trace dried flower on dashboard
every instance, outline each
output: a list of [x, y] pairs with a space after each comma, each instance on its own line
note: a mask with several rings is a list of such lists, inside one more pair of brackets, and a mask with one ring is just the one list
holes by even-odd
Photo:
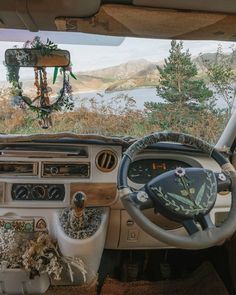
[[55, 244], [49, 236], [48, 234], [44, 233], [40, 233], [36, 239], [28, 241], [27, 249], [23, 255], [23, 259], [22, 263], [26, 270], [30, 270], [31, 276], [33, 276], [45, 271], [52, 277], [56, 279], [60, 280], [61, 273], [63, 268], [61, 264], [61, 256], [56, 248]]
[[61, 278], [62, 270], [67, 268], [69, 271], [72, 283], [73, 282], [74, 274], [73, 270], [79, 271], [82, 275], [85, 282], [86, 280], [86, 272], [84, 262], [78, 257], [63, 257], [57, 247], [57, 243], [52, 240], [48, 233], [38, 232], [40, 233], [21, 233], [11, 229], [0, 228], [0, 263], [1, 269], [23, 268], [28, 271], [31, 279], [38, 275], [45, 272], [52, 278], [59, 281]]

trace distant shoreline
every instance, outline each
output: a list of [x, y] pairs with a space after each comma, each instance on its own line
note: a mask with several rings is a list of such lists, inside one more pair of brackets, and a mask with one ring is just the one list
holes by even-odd
[[106, 94], [110, 94], [118, 92], [130, 91], [134, 90], [143, 89], [148, 89], [155, 88], [155, 86], [139, 86], [141, 87], [136, 87], [128, 89], [117, 90], [111, 91], [106, 91], [106, 89], [98, 89], [85, 91], [85, 90], [73, 92], [74, 96], [76, 94], [95, 93], [104, 92]]
[[106, 91], [106, 90], [103, 92], [108, 93], [113, 93], [118, 92], [129, 91], [141, 89], [147, 89], [154, 88], [157, 86], [153, 86], [149, 85], [151, 86], [141, 86], [130, 88], [120, 90]]
[[87, 90], [80, 91], [76, 91], [74, 92], [73, 90], [73, 95], [78, 94], [92, 93], [99, 92], [105, 92], [105, 89], [101, 89], [97, 90], [89, 90], [85, 91]]

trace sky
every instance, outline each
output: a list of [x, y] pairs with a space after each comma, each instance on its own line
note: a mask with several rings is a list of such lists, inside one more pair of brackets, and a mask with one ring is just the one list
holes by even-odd
[[[77, 36], [81, 39], [78, 42], [83, 44], [59, 44], [59, 49], [66, 49], [70, 51], [73, 65], [73, 72], [86, 71], [103, 68], [116, 65], [127, 62], [131, 60], [144, 59], [151, 61], [158, 62], [168, 56], [168, 52], [170, 48], [170, 40], [150, 39], [129, 38], [125, 38], [123, 42], [118, 46], [109, 46], [95, 45], [99, 44], [99, 40], [96, 36], [84, 34], [81, 34]], [[195, 57], [200, 53], [216, 52], [217, 46], [220, 42], [225, 52], [230, 52], [230, 47], [234, 44], [231, 42], [207, 41], [184, 41], [184, 48], [189, 49], [191, 54]], [[6, 71], [3, 64], [4, 58], [4, 53], [7, 48], [11, 48], [15, 45], [22, 48], [23, 42], [16, 42], [0, 41], [0, 81], [6, 80]], [[26, 78], [32, 75], [32, 70], [24, 69], [24, 73], [21, 73], [22, 78]], [[90, 44], [96, 44], [94, 45], [85, 45], [85, 43]], [[75, 32], [72, 38], [76, 38]], [[64, 38], [54, 38], [60, 40]], [[72, 40], [68, 38], [68, 43]], [[112, 40], [116, 37], [110, 37]], [[108, 42], [101, 41], [104, 43], [110, 43]], [[110, 38], [106, 36], [106, 40]], [[53, 35], [51, 39], [53, 42]], [[0, 33], [0, 40], [1, 36], [1, 30]]]

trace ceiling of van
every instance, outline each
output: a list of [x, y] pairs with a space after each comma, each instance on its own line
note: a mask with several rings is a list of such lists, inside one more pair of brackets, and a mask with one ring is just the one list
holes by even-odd
[[108, 4], [102, 6], [97, 14], [90, 18], [76, 18], [60, 17], [55, 20], [58, 30], [63, 31], [82, 31], [87, 33], [91, 33], [116, 36], [142, 37], [151, 38], [176, 39], [189, 40], [215, 40], [236, 41], [236, 15], [232, 15], [220, 13], [208, 13], [199, 11], [195, 12], [149, 8], [145, 7], [137, 7], [133, 6]]
[[134, 5], [141, 6], [160, 8], [176, 9], [185, 10], [205, 11], [212, 12], [234, 13], [236, 13], [236, 4], [235, 0], [133, 0], [132, 2]]
[[236, 0], [127, 0], [41, 0], [0, 0], [0, 28], [25, 29], [33, 32], [40, 31], [76, 31], [95, 34], [99, 34], [117, 36], [132, 36], [137, 37], [160, 38], [193, 39], [223, 40], [236, 41]]

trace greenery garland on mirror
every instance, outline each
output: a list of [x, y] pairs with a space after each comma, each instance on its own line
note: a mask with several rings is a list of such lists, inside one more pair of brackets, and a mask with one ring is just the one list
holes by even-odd
[[[59, 91], [57, 97], [53, 99], [53, 102], [50, 102], [50, 94], [52, 90], [48, 85], [47, 71], [45, 67], [35, 67], [34, 70], [35, 78], [34, 85], [36, 88], [37, 96], [32, 99], [27, 96], [23, 95], [23, 84], [20, 80], [20, 74], [19, 76], [20, 66], [7, 66], [7, 78], [11, 85], [11, 92], [13, 96], [13, 100], [14, 104], [24, 109], [28, 108], [37, 113], [37, 118], [38, 116], [40, 126], [45, 129], [51, 127], [52, 123], [51, 116], [52, 112], [66, 110], [72, 110], [74, 107], [73, 97], [72, 92], [72, 88], [70, 84], [70, 77], [76, 80], [76, 76], [72, 72], [71, 66], [65, 67], [55, 67], [53, 77], [53, 85], [56, 81], [59, 72], [62, 76], [63, 87]], [[42, 42], [39, 37], [35, 37], [32, 42], [28, 41], [25, 43], [24, 48], [36, 49], [40, 50], [42, 55], [50, 55], [54, 50], [59, 49], [57, 45], [48, 39], [47, 38], [46, 44]], [[24, 55], [19, 58], [24, 59]]]

